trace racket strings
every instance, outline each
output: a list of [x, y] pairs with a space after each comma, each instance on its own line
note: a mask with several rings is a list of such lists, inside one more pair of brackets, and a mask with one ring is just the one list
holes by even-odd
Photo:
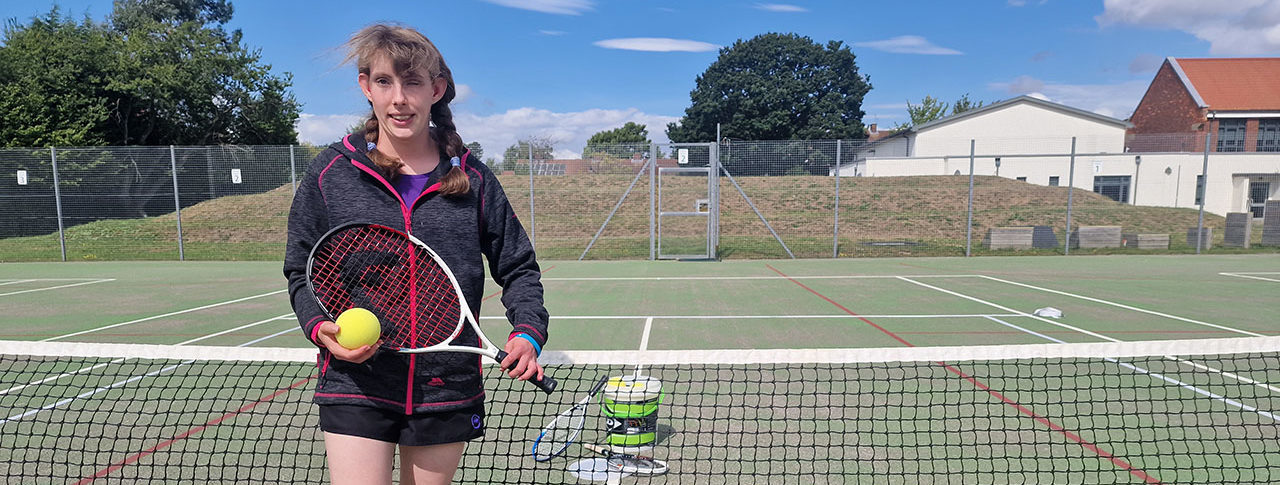
[[367, 309], [377, 315], [382, 325], [383, 346], [394, 349], [425, 347], [445, 342], [457, 331], [461, 318], [461, 305], [450, 277], [428, 252], [397, 231], [381, 226], [361, 225], [334, 232], [321, 242], [312, 257], [311, 270], [313, 289], [325, 310], [335, 316], [348, 309], [358, 307]]

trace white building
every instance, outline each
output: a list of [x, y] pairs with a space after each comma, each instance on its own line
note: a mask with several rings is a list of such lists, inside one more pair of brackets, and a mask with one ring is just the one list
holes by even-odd
[[[910, 128], [858, 148], [854, 162], [840, 166], [840, 176], [968, 175], [971, 168], [975, 175], [995, 175], [1047, 186], [1065, 186], [1071, 183], [1077, 188], [1101, 193], [1123, 203], [1169, 207], [1196, 207], [1199, 203], [1198, 186], [1205, 158], [1203, 153], [1125, 153], [1126, 131], [1133, 126], [1128, 122], [1028, 96], [1022, 96]], [[1224, 153], [1212, 152], [1209, 159], [1206, 211], [1218, 214], [1247, 211], [1251, 206], [1249, 183], [1239, 183], [1264, 177], [1280, 177], [1280, 153]]]

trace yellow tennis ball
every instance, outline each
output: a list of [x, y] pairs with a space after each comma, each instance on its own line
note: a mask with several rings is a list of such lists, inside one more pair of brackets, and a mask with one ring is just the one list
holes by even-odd
[[372, 312], [363, 308], [351, 308], [341, 313], [335, 323], [339, 326], [339, 330], [336, 334], [336, 339], [339, 344], [348, 349], [355, 349], [365, 345], [372, 345], [378, 341], [381, 331], [379, 320]]

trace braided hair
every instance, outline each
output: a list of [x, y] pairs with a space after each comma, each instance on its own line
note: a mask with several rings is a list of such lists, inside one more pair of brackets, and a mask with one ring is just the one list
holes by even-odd
[[[446, 155], [453, 161], [462, 159], [467, 150], [463, 141], [456, 129], [449, 104], [456, 96], [456, 87], [450, 70], [436, 46], [424, 35], [414, 29], [398, 25], [376, 24], [361, 29], [346, 43], [348, 53], [344, 63], [355, 59], [359, 73], [370, 74], [372, 61], [381, 56], [387, 56], [398, 73], [425, 71], [429, 80], [444, 78], [447, 83], [443, 97], [432, 105], [430, 111], [430, 135], [437, 144], [444, 147]], [[453, 162], [453, 166], [441, 181], [440, 193], [444, 195], [460, 195], [470, 191], [470, 181], [458, 162]], [[369, 156], [380, 173], [389, 179], [396, 177], [404, 163], [399, 159], [389, 157], [374, 148], [370, 150]], [[365, 124], [365, 142], [376, 145], [379, 134], [379, 124], [376, 114], [371, 114]]]

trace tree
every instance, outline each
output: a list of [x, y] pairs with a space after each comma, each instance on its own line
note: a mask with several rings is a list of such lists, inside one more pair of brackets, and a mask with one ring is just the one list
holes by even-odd
[[895, 131], [921, 125], [945, 117], [949, 107], [948, 103], [943, 102], [931, 96], [926, 95], [919, 105], [912, 104], [909, 100], [907, 103], [907, 110], [909, 118], [909, 122], [901, 124], [895, 127]]
[[970, 100], [968, 92], [960, 97], [957, 101], [952, 104], [952, 109], [951, 114], [953, 115], [979, 108], [987, 104], [986, 102], [980, 101], [974, 102]]
[[227, 0], [118, 0], [106, 22], [74, 21], [62, 15], [56, 7], [46, 16], [32, 19], [27, 26], [11, 20], [5, 28], [0, 53], [0, 105], [9, 115], [0, 133], [4, 146], [101, 145], [295, 144], [295, 126], [300, 108], [290, 92], [291, 75], [271, 73], [271, 66], [260, 63], [260, 52], [241, 45], [241, 32], [222, 29], [234, 11]]
[[471, 153], [471, 157], [476, 160], [483, 160], [484, 151], [480, 143], [475, 141], [464, 144]]
[[[949, 105], [927, 94], [918, 106], [908, 101], [908, 115], [911, 121], [899, 124], [894, 127], [894, 131], [909, 128], [968, 111], [982, 107], [987, 103], [981, 101], [975, 102], [970, 99], [968, 92], [959, 98], [956, 102]], [[948, 116], [948, 108], [950, 108], [950, 113]]]
[[823, 46], [796, 34], [769, 33], [760, 35], [746, 41], [739, 40], [720, 51], [718, 59], [696, 80], [689, 107], [679, 122], [667, 124], [667, 135], [674, 142], [702, 142], [715, 140], [717, 122], [721, 124], [721, 136], [739, 139], [768, 140], [852, 138], [865, 138], [861, 107], [864, 95], [871, 89], [868, 77], [859, 75], [853, 52], [840, 41], [832, 41]]
[[552, 159], [552, 153], [554, 150], [554, 145], [550, 138], [544, 137], [535, 137], [531, 136], [519, 141], [506, 149], [503, 156], [504, 164], [516, 164], [522, 162], [527, 165], [530, 158], [530, 147], [532, 147], [532, 156], [535, 161], [544, 161]]
[[651, 141], [648, 134], [646, 125], [628, 122], [619, 128], [597, 132], [588, 139], [583, 154], [584, 158], [608, 157], [620, 159], [629, 159], [636, 153], [644, 153], [648, 151]]

